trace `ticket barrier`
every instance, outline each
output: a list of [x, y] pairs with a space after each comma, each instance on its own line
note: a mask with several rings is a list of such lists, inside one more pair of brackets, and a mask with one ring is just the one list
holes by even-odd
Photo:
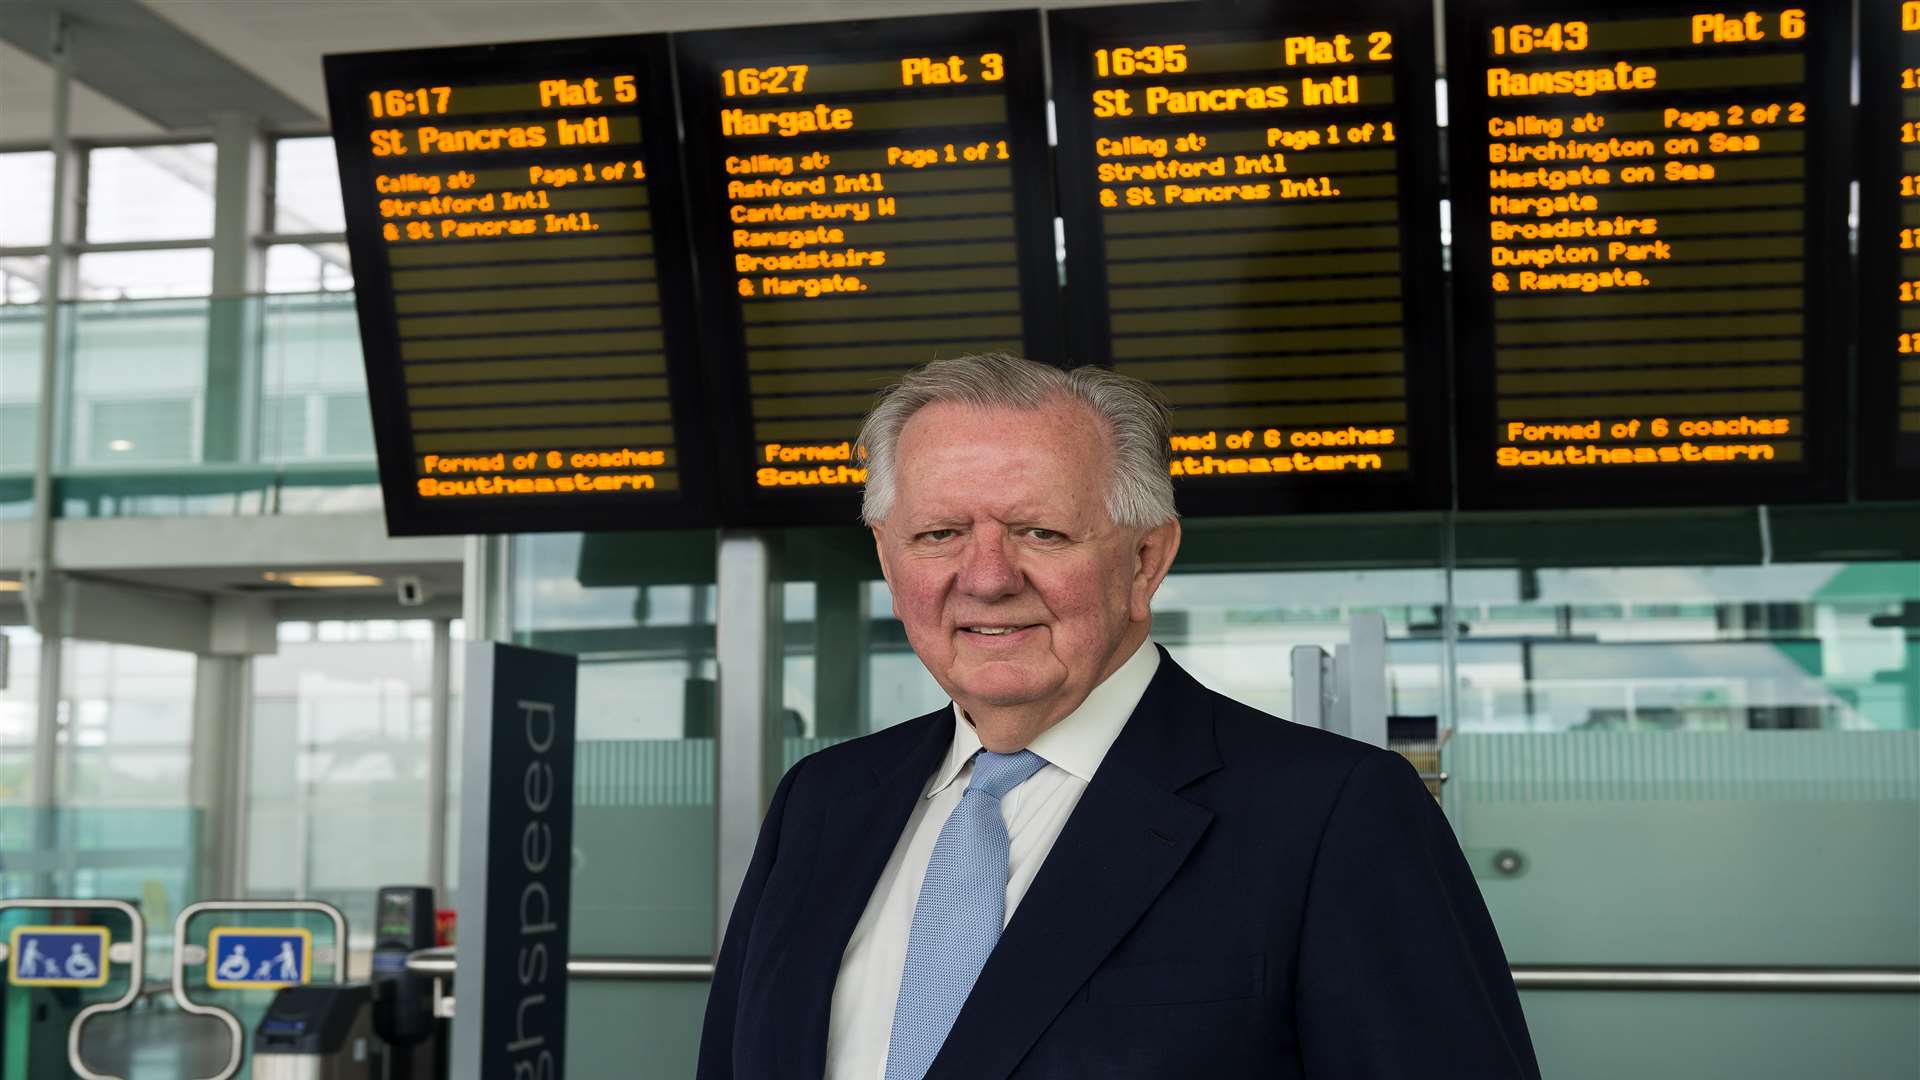
[[384, 887], [377, 893], [372, 982], [290, 986], [280, 989], [255, 1030], [252, 1043], [254, 1080], [441, 1080], [445, 1075], [443, 1024], [433, 1014], [433, 979], [406, 970], [407, 955], [434, 944], [434, 907], [431, 889], [423, 887]]
[[384, 1068], [378, 1080], [439, 1080], [447, 1074], [445, 1023], [434, 1015], [434, 980], [429, 976], [407, 970], [407, 959], [415, 951], [432, 947], [436, 939], [432, 889], [421, 886], [391, 886], [381, 888], [376, 897], [376, 922], [373, 958], [372, 1011], [374, 1029], [381, 1043]]
[[258, 1025], [253, 1042], [253, 1080], [379, 1080], [380, 1058], [374, 1040], [371, 987], [364, 983], [327, 986], [300, 986], [281, 989]]
[[[128, 939], [115, 941], [107, 927], [64, 925], [15, 927], [0, 948], [8, 987], [66, 988], [71, 992], [108, 985], [112, 978], [112, 967], [119, 964], [126, 969], [127, 989], [118, 998], [81, 1007], [67, 1023], [65, 1067], [82, 1080], [124, 1080], [118, 1076], [93, 1070], [80, 1056], [82, 1030], [92, 1019], [129, 1008], [137, 1000], [143, 987], [146, 929], [143, 914], [135, 904], [115, 899], [0, 899], [0, 913], [12, 910], [35, 910], [52, 912], [111, 911], [127, 916], [131, 930]], [[32, 1075], [39, 1076], [47, 1065], [57, 1069], [59, 1064], [34, 1060], [28, 1062]]]
[[[215, 989], [273, 989], [278, 992], [266, 1016], [272, 1019], [289, 989], [306, 992], [289, 998], [284, 1016], [314, 1016], [316, 1025], [314, 1044], [321, 1035], [335, 1034], [344, 1009], [349, 1031], [356, 1025], [371, 1029], [367, 987], [347, 987], [348, 926], [345, 916], [330, 903], [306, 900], [264, 900], [256, 901], [204, 901], [183, 907], [175, 921], [172, 996], [182, 1012], [219, 1019], [230, 1033], [228, 1061], [215, 1073], [189, 1080], [230, 1080], [240, 1069], [249, 1045], [240, 1019], [224, 1008], [194, 1000], [187, 989], [187, 971], [194, 963], [206, 963], [208, 984]], [[189, 947], [188, 926], [195, 917], [211, 913], [246, 914], [301, 913], [324, 915], [333, 928], [333, 978], [331, 986], [310, 986], [314, 954], [309, 931], [250, 927], [217, 927], [209, 932], [207, 948]], [[276, 1043], [266, 1059], [256, 1057], [254, 1077], [310, 1076], [370, 1078], [369, 1036], [360, 1035], [358, 1072], [305, 1072], [333, 1058]], [[264, 1019], [252, 1045], [258, 1055], [267, 1024]], [[354, 1039], [344, 1039], [350, 1055]], [[355, 989], [358, 993], [358, 1009], [353, 1008]], [[260, 1072], [262, 1063], [275, 1072]], [[345, 995], [336, 1000], [327, 1000], [331, 994]], [[300, 1059], [280, 1062], [279, 1057]]]

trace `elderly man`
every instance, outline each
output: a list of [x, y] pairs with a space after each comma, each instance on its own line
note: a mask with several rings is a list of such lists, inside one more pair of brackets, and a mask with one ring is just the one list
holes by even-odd
[[863, 511], [913, 650], [954, 702], [951, 707], [821, 752], [794, 766], [777, 789], [724, 940], [706, 1014], [699, 1077], [876, 1080], [1043, 1078], [1537, 1078], [1538, 1070], [1502, 949], [1444, 816], [1398, 755], [1262, 714], [1205, 689], [1148, 640], [1151, 600], [1178, 551], [1165, 406], [1145, 383], [1093, 367], [1066, 372], [1004, 355], [939, 360], [906, 376], [874, 408], [860, 437], [870, 465]]

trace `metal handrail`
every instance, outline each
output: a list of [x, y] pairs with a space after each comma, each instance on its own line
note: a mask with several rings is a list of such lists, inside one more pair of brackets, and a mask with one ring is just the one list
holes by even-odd
[[[569, 978], [591, 981], [695, 981], [710, 980], [715, 972], [712, 961], [688, 958], [659, 958], [574, 956], [567, 961], [566, 969]], [[440, 947], [410, 952], [406, 962], [407, 970], [421, 975], [450, 976], [455, 975], [456, 963], [453, 947]]]
[[179, 912], [174, 925], [174, 960], [172, 976], [172, 997], [183, 1012], [219, 1018], [228, 1030], [230, 1038], [229, 1060], [220, 1071], [198, 1080], [228, 1080], [238, 1072], [244, 1059], [245, 1032], [237, 1017], [224, 1008], [194, 1002], [187, 993], [185, 977], [188, 964], [186, 958], [187, 927], [192, 917], [209, 912], [264, 913], [269, 912], [294, 912], [323, 914], [329, 918], [335, 931], [334, 982], [341, 985], [347, 982], [348, 927], [345, 917], [335, 906], [322, 901], [300, 900], [257, 900], [253, 901], [204, 901], [188, 905]]
[[[113, 899], [0, 899], [0, 911], [20, 909], [41, 910], [112, 910], [126, 915], [131, 923], [132, 958], [129, 962], [129, 986], [125, 994], [115, 1001], [94, 1003], [80, 1010], [69, 1024], [67, 1053], [69, 1068], [83, 1080], [123, 1080], [117, 1076], [95, 1072], [84, 1061], [80, 1052], [81, 1032], [87, 1022], [95, 1016], [125, 1009], [139, 997], [143, 988], [146, 927], [143, 911], [131, 903]], [[109, 938], [109, 953], [101, 959], [104, 966], [111, 966], [111, 942]]]
[[[1754, 966], [1638, 966], [1514, 965], [1511, 970], [1517, 988], [1525, 990], [1756, 991], [1860, 993], [1920, 993], [1920, 967]], [[714, 963], [693, 958], [572, 957], [566, 965], [569, 978], [609, 981], [696, 981], [713, 978]], [[450, 946], [416, 951], [408, 955], [406, 969], [419, 974], [444, 977], [456, 974], [456, 960]]]
[[1733, 965], [1657, 966], [1515, 965], [1512, 970], [1517, 988], [1525, 990], [1724, 991], [1863, 993], [1920, 993], [1920, 967], [1758, 966]]

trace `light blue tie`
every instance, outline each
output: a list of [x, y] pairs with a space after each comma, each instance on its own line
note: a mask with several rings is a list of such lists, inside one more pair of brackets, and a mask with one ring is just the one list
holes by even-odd
[[1027, 749], [1007, 756], [981, 750], [974, 760], [971, 781], [938, 835], [915, 907], [897, 1005], [893, 1019], [884, 1080], [921, 1080], [941, 1047], [1003, 930], [1010, 844], [999, 800], [1048, 763]]

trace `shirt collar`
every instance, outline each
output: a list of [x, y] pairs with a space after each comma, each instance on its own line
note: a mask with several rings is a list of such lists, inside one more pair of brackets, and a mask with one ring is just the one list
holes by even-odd
[[[1044, 731], [1027, 747], [1051, 764], [1088, 783], [1137, 706], [1160, 665], [1159, 649], [1147, 640], [1136, 649], [1135, 653], [1090, 693], [1077, 709]], [[983, 744], [956, 702], [952, 709], [956, 729], [947, 755], [924, 795], [930, 798], [952, 784]]]

